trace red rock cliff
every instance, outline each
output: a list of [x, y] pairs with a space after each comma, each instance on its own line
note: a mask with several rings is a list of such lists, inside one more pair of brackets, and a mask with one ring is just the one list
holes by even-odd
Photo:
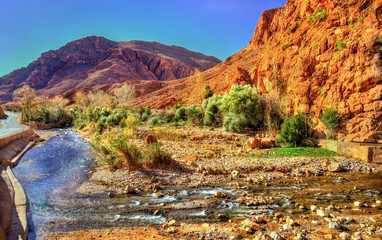
[[301, 112], [313, 115], [317, 130], [323, 131], [323, 127], [318, 119], [325, 107], [333, 107], [338, 108], [341, 118], [340, 130], [337, 137], [341, 140], [348, 141], [371, 142], [381, 141], [382, 117], [382, 57], [381, 53], [382, 41], [382, 0], [289, 0], [285, 6], [265, 11], [259, 20], [249, 45], [217, 66], [201, 74], [184, 79], [162, 89], [149, 94], [136, 101], [151, 103], [160, 108], [177, 100], [182, 100], [189, 104], [202, 102], [198, 93], [205, 84], [210, 84], [215, 91], [222, 93], [230, 89], [233, 84], [252, 84], [260, 89], [261, 93], [277, 93], [281, 98], [284, 108], [291, 114]]

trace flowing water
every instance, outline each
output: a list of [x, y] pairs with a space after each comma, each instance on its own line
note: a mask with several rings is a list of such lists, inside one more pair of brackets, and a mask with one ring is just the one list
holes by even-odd
[[[163, 198], [155, 198], [155, 194], [149, 193], [137, 196], [129, 196], [113, 198], [109, 198], [106, 193], [97, 195], [82, 195], [75, 192], [78, 187], [90, 176], [87, 172], [94, 160], [88, 154], [90, 148], [88, 143], [79, 137], [79, 133], [69, 130], [58, 130], [59, 135], [50, 139], [45, 144], [36, 146], [25, 154], [18, 165], [14, 170], [15, 175], [23, 186], [28, 200], [29, 210], [28, 208], [29, 239], [39, 239], [44, 233], [58, 231], [69, 231], [100, 227], [136, 225], [143, 224], [161, 224], [169, 217], [190, 221], [202, 218], [206, 221], [213, 221], [215, 215], [221, 213], [244, 216], [257, 213], [250, 207], [240, 205], [241, 193], [234, 189], [214, 188], [210, 187], [195, 189], [187, 189], [177, 188], [169, 189]], [[210, 202], [206, 202], [205, 198], [214, 195], [219, 191], [225, 194], [230, 198]], [[172, 206], [170, 210], [164, 210], [157, 215], [153, 215], [150, 209], [158, 207], [163, 203]], [[288, 196], [278, 196], [286, 200], [279, 205], [266, 206], [270, 214], [275, 209], [288, 204]], [[212, 215], [209, 208], [214, 208]]]
[[[184, 221], [202, 222], [210, 222], [217, 221], [216, 216], [220, 214], [228, 215], [232, 218], [244, 218], [252, 216], [273, 214], [275, 210], [286, 211], [290, 214], [293, 210], [293, 201], [300, 200], [308, 205], [315, 203], [327, 204], [331, 202], [342, 203], [350, 202], [358, 196], [363, 199], [368, 198], [372, 200], [379, 198], [381, 189], [348, 192], [321, 194], [315, 191], [329, 181], [335, 183], [338, 179], [328, 177], [314, 178], [311, 182], [298, 184], [282, 184], [271, 186], [264, 186], [252, 185], [246, 189], [238, 190], [232, 187], [174, 188], [166, 189], [166, 195], [162, 198], [156, 198], [154, 194], [149, 192], [141, 195], [127, 195], [109, 198], [107, 194], [89, 195], [76, 194], [76, 189], [90, 176], [87, 172], [94, 160], [88, 154], [90, 148], [88, 143], [79, 137], [79, 133], [69, 130], [58, 130], [59, 135], [48, 140], [45, 144], [36, 146], [25, 154], [14, 171], [17, 178], [23, 186], [27, 196], [29, 208], [28, 213], [29, 239], [39, 239], [44, 233], [59, 231], [72, 231], [93, 228], [119, 226], [155, 225], [163, 223], [166, 219], [171, 218]], [[260, 196], [272, 197], [275, 201], [258, 206], [248, 206], [242, 203], [242, 194], [254, 194]], [[227, 198], [210, 198], [218, 192], [225, 194]], [[292, 194], [304, 190], [306, 194], [298, 196]], [[157, 215], [152, 214], [154, 209], [162, 209]], [[375, 179], [380, 179], [380, 174]]]

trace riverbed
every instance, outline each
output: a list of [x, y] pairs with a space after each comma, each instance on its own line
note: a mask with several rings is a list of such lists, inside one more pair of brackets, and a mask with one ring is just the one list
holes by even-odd
[[[255, 232], [251, 233], [240, 223], [244, 220], [259, 217], [263, 218], [261, 228], [265, 233], [275, 231], [287, 238], [292, 238], [298, 233], [315, 237], [328, 233], [336, 236], [346, 230], [350, 234], [355, 234], [360, 230], [369, 235], [371, 239], [382, 236], [381, 226], [370, 219], [378, 221], [382, 216], [381, 206], [382, 176], [378, 166], [347, 159], [333, 159], [344, 165], [346, 172], [338, 173], [330, 173], [320, 166], [327, 160], [315, 159], [296, 159], [292, 161], [273, 159], [255, 161], [263, 168], [234, 170], [226, 163], [224, 172], [203, 167], [213, 162], [220, 164], [217, 159], [197, 161], [198, 167], [179, 170], [156, 169], [149, 172], [120, 170], [111, 172], [104, 168], [93, 168], [94, 161], [89, 153], [91, 147], [79, 134], [69, 129], [57, 130], [58, 135], [35, 147], [22, 158], [18, 166], [14, 168], [15, 175], [23, 186], [28, 199], [29, 239], [41, 239], [44, 235], [61, 236], [59, 232], [65, 232], [66, 239], [70, 239], [70, 232], [95, 229], [132, 228], [142, 227], [144, 232], [148, 226], [160, 230], [161, 235], [176, 238], [196, 239], [200, 237], [207, 239], [228, 239], [232, 237], [239, 239]], [[352, 217], [352, 222], [343, 222], [340, 229], [330, 229], [327, 221], [340, 222], [341, 217]], [[283, 226], [289, 217], [297, 223], [284, 230]], [[317, 209], [325, 212], [325, 217], [318, 216]], [[356, 201], [362, 202], [362, 206], [353, 206]], [[366, 232], [370, 226], [374, 227], [373, 231]], [[81, 239], [89, 239], [85, 233]], [[273, 170], [269, 170], [271, 164], [275, 166]], [[311, 206], [317, 206], [313, 212]], [[173, 229], [167, 231], [170, 224]], [[292, 172], [292, 163], [295, 167]]]

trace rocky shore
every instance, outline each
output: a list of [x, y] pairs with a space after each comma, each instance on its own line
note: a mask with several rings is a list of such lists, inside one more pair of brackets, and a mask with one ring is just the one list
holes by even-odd
[[[255, 157], [268, 150], [250, 149], [250, 139], [245, 135], [224, 133], [219, 130], [213, 131], [191, 128], [182, 130], [181, 139], [172, 140], [167, 137], [158, 137], [159, 141], [180, 165], [179, 169], [162, 169], [129, 171], [124, 168], [113, 172], [104, 167], [96, 167], [90, 171], [93, 175], [78, 189], [78, 193], [90, 195], [106, 194], [111, 198], [126, 198], [151, 195], [159, 199], [168, 196], [174, 196], [174, 189], [186, 189], [191, 192], [195, 189], [215, 189], [211, 195], [201, 197], [191, 194], [188, 202], [171, 202], [142, 208], [154, 215], [159, 214], [167, 216], [165, 222], [154, 227], [144, 226], [81, 231], [62, 234], [56, 233], [46, 235], [47, 239], [120, 239], [121, 234], [128, 234], [125, 239], [133, 239], [144, 232], [144, 237], [139, 239], [309, 239], [380, 239], [382, 235], [382, 205], [382, 166], [341, 156], [327, 157], [271, 157], [265, 158]], [[207, 217], [187, 219], [171, 217], [191, 209], [199, 209], [204, 211]], [[218, 212], [222, 202], [238, 204], [240, 209], [246, 209], [248, 213], [239, 215], [233, 212]], [[144, 140], [139, 137], [133, 141], [137, 144], [142, 144]]]

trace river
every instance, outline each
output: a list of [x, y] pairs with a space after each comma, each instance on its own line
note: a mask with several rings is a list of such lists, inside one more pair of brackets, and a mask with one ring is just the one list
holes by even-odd
[[[57, 130], [59, 134], [46, 142], [36, 146], [25, 154], [19, 163], [13, 170], [15, 175], [24, 188], [27, 196], [29, 209], [28, 214], [29, 240], [40, 239], [46, 233], [71, 231], [109, 227], [120, 227], [158, 225], [169, 219], [185, 222], [216, 222], [219, 215], [229, 216], [230, 219], [243, 219], [259, 215], [271, 215], [276, 211], [293, 216], [298, 216], [306, 211], [306, 207], [315, 204], [325, 206], [332, 204], [343, 207], [357, 200], [373, 202], [380, 198], [381, 188], [381, 174], [359, 173], [343, 173], [340, 179], [330, 174], [322, 176], [312, 176], [299, 183], [290, 179], [284, 178], [274, 184], [250, 184], [245, 188], [240, 189], [229, 185], [217, 185], [193, 188], [175, 186], [167, 188], [163, 196], [159, 198], [151, 191], [141, 193], [137, 195], [131, 194], [123, 194], [112, 198], [108, 197], [108, 192], [86, 195], [75, 193], [79, 186], [91, 176], [87, 173], [94, 161], [89, 154], [90, 148], [88, 142], [81, 138], [79, 134], [69, 129]], [[246, 205], [242, 198], [247, 194], [270, 198], [274, 200], [262, 203]], [[366, 183], [364, 189], [353, 190], [353, 184], [356, 180], [359, 184], [361, 180]], [[377, 208], [368, 210], [373, 213], [381, 211]], [[216, 196], [219, 192], [227, 196], [222, 198]], [[153, 214], [154, 209], [162, 209], [158, 214]]]

